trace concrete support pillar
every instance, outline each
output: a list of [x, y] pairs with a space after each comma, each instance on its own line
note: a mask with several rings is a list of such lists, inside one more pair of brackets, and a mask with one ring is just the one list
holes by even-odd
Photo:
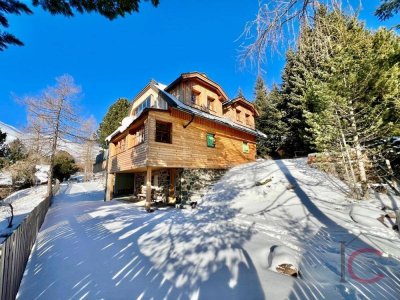
[[145, 205], [146, 209], [150, 208], [151, 206], [151, 183], [152, 171], [151, 167], [148, 166], [147, 168], [146, 177], [146, 203]]
[[107, 175], [106, 191], [105, 200], [107, 201], [111, 201], [113, 197], [114, 188], [115, 182], [115, 174], [109, 173]]

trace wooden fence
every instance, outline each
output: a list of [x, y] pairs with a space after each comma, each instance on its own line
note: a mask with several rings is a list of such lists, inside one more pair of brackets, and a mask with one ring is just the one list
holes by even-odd
[[[32, 248], [34, 244], [39, 230], [43, 222], [52, 200], [50, 195], [31, 211], [31, 212], [19, 225], [13, 232], [0, 246], [0, 300], [12, 300], [16, 297], [25, 269]], [[53, 195], [59, 190], [59, 184], [57, 183], [53, 190]]]

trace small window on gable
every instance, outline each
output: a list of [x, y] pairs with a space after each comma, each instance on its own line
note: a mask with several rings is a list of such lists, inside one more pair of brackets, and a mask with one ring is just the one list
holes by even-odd
[[192, 90], [191, 97], [191, 103], [194, 104], [199, 104], [199, 100], [200, 92], [196, 91], [197, 90]]
[[250, 116], [249, 114], [245, 114], [245, 117], [246, 125], [251, 125], [251, 121]]
[[164, 122], [156, 121], [156, 135], [155, 140], [156, 142], [167, 143], [172, 143], [171, 133], [172, 123], [168, 123]]
[[215, 99], [211, 97], [207, 97], [207, 106], [208, 110], [213, 111], [215, 111]]
[[238, 122], [242, 122], [241, 115], [241, 111], [237, 109], [236, 112], [236, 119]]
[[243, 142], [242, 146], [243, 152], [244, 153], [249, 153], [249, 146], [247, 142]]
[[207, 147], [214, 148], [215, 148], [215, 134], [207, 133]]
[[151, 95], [149, 95], [142, 103], [138, 105], [138, 106], [134, 111], [134, 116], [139, 116], [144, 109], [152, 107], [151, 106]]

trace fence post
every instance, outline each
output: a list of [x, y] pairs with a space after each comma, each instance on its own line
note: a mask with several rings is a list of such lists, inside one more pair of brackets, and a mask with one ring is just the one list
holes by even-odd
[[0, 243], [0, 299], [2, 299], [3, 292], [3, 288], [4, 270], [4, 241], [1, 245]]

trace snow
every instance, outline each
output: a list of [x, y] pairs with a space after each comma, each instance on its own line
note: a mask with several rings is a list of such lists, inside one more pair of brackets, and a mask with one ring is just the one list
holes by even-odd
[[12, 176], [10, 172], [0, 172], [0, 186], [11, 186], [12, 184]]
[[127, 129], [133, 122], [135, 119], [136, 121], [136, 117], [131, 116], [127, 116], [129, 117], [125, 117], [121, 122], [121, 125], [112, 133], [108, 136], [107, 136], [105, 140], [109, 142], [112, 138], [114, 136], [119, 133], [121, 133]]
[[[391, 195], [373, 194], [369, 200], [361, 202], [348, 198], [346, 186], [340, 181], [306, 165], [305, 159], [270, 161], [261, 160], [233, 168], [212, 187], [194, 210], [164, 209], [149, 214], [133, 204], [114, 201], [105, 203], [103, 185], [95, 182], [62, 185], [60, 194], [56, 196], [42, 227], [30, 258], [19, 291], [17, 299], [257, 299], [397, 299], [400, 292], [400, 239], [398, 233], [384, 226], [368, 226], [360, 221], [371, 217], [369, 212], [359, 211], [357, 207], [380, 208], [384, 206], [397, 207], [400, 198]], [[355, 258], [351, 272], [359, 277], [369, 278], [381, 273], [384, 277], [373, 283], [359, 282], [346, 271], [346, 283], [340, 282], [340, 242], [346, 242], [346, 256]], [[299, 266], [301, 277], [297, 278], [283, 275], [271, 270], [271, 266], [282, 261], [288, 261]], [[373, 248], [383, 252], [382, 257], [372, 253], [359, 255], [354, 251]], [[257, 186], [256, 182], [271, 176], [273, 181]], [[359, 218], [358, 223], [352, 219], [351, 212]], [[277, 250], [274, 257], [270, 256], [270, 249]], [[372, 210], [372, 217], [376, 216], [378, 211]]]
[[23, 133], [21, 131], [14, 127], [10, 125], [4, 123], [0, 121], [0, 129], [3, 133], [7, 133], [6, 142], [7, 144], [11, 142], [16, 139], [20, 139], [23, 137]]
[[7, 203], [11, 203], [13, 207], [14, 213], [14, 218], [12, 224], [13, 224], [12, 228], [8, 228], [8, 222], [7, 218], [10, 217], [10, 212], [7, 206], [1, 206], [0, 213], [0, 235], [6, 235], [10, 233], [15, 230], [28, 214], [41, 202], [45, 199], [47, 190], [47, 186], [38, 186], [15, 192], [3, 200], [2, 202]]
[[37, 183], [40, 184], [47, 183], [48, 181], [48, 174], [50, 170], [50, 165], [36, 165], [35, 167], [36, 171], [34, 175]]
[[283, 264], [290, 264], [295, 270], [299, 270], [299, 266], [298, 257], [297, 257], [295, 252], [290, 248], [286, 246], [276, 246], [271, 249], [269, 266], [269, 270], [276, 272], [277, 268]]

